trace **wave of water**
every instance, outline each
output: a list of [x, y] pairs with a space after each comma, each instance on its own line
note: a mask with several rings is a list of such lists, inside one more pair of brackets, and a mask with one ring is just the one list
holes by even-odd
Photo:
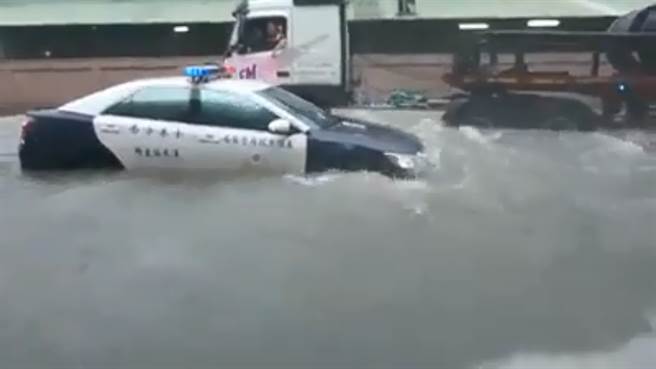
[[[309, 177], [208, 179], [192, 177], [163, 178], [94, 174], [63, 176], [56, 178], [26, 178], [11, 164], [0, 171], [0, 299], [0, 361], [4, 366], [152, 368], [166, 366], [197, 367], [434, 367], [467, 368], [494, 362], [513, 367], [562, 362], [560, 356], [598, 352], [613, 353], [652, 330], [646, 313], [655, 306], [656, 248], [656, 161], [653, 154], [621, 138], [601, 134], [508, 131], [446, 128], [433, 121], [418, 119], [405, 127], [423, 137], [439, 169], [419, 181], [393, 181], [373, 173], [331, 174]], [[510, 361], [523, 354], [539, 354], [538, 361]]]
[[[623, 345], [612, 350], [604, 351], [600, 350], [580, 353], [573, 353], [548, 355], [535, 353], [515, 353], [511, 358], [475, 366], [476, 369], [515, 369], [532, 368], [555, 369], [565, 368], [588, 369], [613, 369], [620, 368], [643, 369], [651, 368], [656, 360], [656, 352], [654, 348], [656, 344], [656, 335], [650, 333], [639, 335]], [[654, 326], [652, 321], [651, 326]]]

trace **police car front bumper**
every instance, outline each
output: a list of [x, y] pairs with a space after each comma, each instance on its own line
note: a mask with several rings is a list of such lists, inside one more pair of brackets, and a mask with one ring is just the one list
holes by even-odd
[[395, 176], [409, 177], [411, 178], [420, 177], [424, 175], [434, 167], [433, 163], [431, 162], [426, 154], [422, 152], [415, 154], [403, 154], [388, 152], [385, 155], [393, 169], [392, 171]]

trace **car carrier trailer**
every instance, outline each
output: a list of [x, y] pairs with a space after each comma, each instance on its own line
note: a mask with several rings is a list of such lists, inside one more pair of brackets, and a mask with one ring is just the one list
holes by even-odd
[[[498, 127], [560, 129], [580, 129], [642, 127], [656, 127], [654, 116], [656, 97], [656, 33], [633, 27], [626, 31], [600, 32], [538, 31], [484, 31], [469, 35], [468, 39], [454, 55], [453, 69], [442, 77], [446, 83], [462, 92], [451, 97], [444, 118], [446, 124]], [[527, 59], [531, 54], [564, 53], [589, 54], [589, 73], [582, 75], [573, 73], [569, 70], [532, 71]], [[512, 62], [505, 67], [499, 61], [502, 56], [511, 56]], [[655, 11], [652, 7], [641, 11]]]

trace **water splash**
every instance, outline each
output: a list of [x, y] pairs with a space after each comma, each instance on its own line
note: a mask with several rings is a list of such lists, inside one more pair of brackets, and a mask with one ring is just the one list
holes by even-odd
[[0, 234], [0, 297], [5, 303], [0, 316], [0, 354], [6, 366], [88, 367], [101, 365], [118, 367], [205, 366], [371, 366], [464, 368], [490, 362], [526, 367], [578, 365], [579, 361], [561, 361], [553, 352], [581, 355], [603, 351], [617, 364], [654, 363], [653, 350], [615, 350], [641, 337], [651, 325], [642, 315], [656, 300], [653, 281], [656, 277], [654, 177], [651, 171], [637, 171], [654, 165], [647, 156], [613, 139], [587, 134], [493, 131], [443, 127], [435, 120], [418, 118], [405, 127], [421, 135], [432, 158], [439, 158], [439, 167], [420, 181], [397, 181], [370, 173], [330, 173], [316, 176], [207, 180], [75, 175], [57, 180], [34, 180], [0, 172]]
[[488, 144], [497, 141], [501, 139], [503, 135], [500, 131], [496, 132], [486, 135], [478, 128], [469, 126], [460, 126], [458, 129], [466, 138], [472, 141], [482, 144]]

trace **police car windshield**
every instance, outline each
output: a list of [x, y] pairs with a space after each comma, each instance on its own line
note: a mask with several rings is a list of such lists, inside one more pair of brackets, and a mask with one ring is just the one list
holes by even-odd
[[264, 96], [281, 108], [297, 117], [301, 119], [309, 126], [317, 128], [326, 128], [335, 124], [339, 123], [339, 119], [328, 112], [310, 102], [303, 99], [279, 87], [271, 87], [260, 92], [260, 94]]

